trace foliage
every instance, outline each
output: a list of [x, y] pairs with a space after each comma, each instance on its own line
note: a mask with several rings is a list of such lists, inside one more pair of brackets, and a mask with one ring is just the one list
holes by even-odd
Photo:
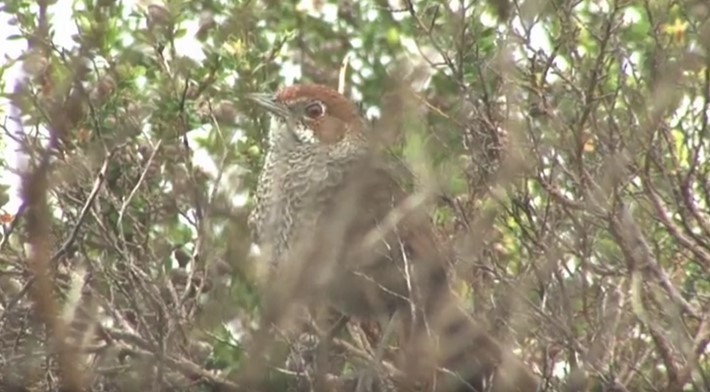
[[[27, 48], [2, 66], [5, 97], [2, 147], [18, 146], [26, 158], [17, 183], [19, 208], [11, 208], [12, 190], [0, 188], [3, 234], [0, 246], [0, 383], [51, 390], [85, 384], [100, 390], [240, 390], [250, 375], [247, 348], [259, 319], [258, 265], [253, 264], [246, 219], [251, 203], [249, 197], [265, 152], [266, 116], [243, 98], [249, 92], [274, 90], [295, 80], [337, 85], [342, 61], [350, 53], [346, 92], [356, 99], [391, 152], [409, 163], [421, 183], [434, 183], [442, 195], [431, 214], [444, 240], [456, 250], [454, 289], [500, 339], [520, 349], [521, 356], [545, 381], [545, 389], [710, 391], [710, 364], [707, 347], [710, 336], [710, 133], [710, 6], [701, 1], [556, 0], [552, 1], [315, 1], [231, 0], [147, 2], [88, 0], [49, 1], [6, 0], [2, 12], [12, 17], [12, 41]], [[355, 325], [335, 340], [342, 357], [333, 382], [343, 388], [377, 342], [366, 326]], [[262, 387], [277, 391], [306, 377], [279, 364], [271, 368]], [[6, 157], [1, 163], [8, 176], [17, 163]], [[10, 119], [20, 113], [22, 127]]]

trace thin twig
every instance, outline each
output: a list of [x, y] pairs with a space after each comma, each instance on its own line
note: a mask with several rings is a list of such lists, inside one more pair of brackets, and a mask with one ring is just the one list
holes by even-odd
[[341, 64], [339, 72], [338, 83], [338, 92], [344, 95], [346, 84], [346, 77], [349, 66], [350, 59], [352, 56], [352, 52], [348, 52], [344, 57]]
[[128, 196], [124, 201], [120, 209], [117, 221], [117, 226], [122, 233], [123, 231], [122, 226], [122, 222], [126, 209], [128, 206], [143, 182], [162, 143], [162, 138], [156, 144], [138, 180], [132, 189]]
[[104, 182], [110, 161], [116, 152], [121, 146], [112, 149], [105, 158], [94, 181], [92, 189], [85, 203], [82, 208], [75, 224], [70, 234], [59, 249], [55, 253], [50, 260], [53, 262], [66, 255], [78, 236], [79, 231], [85, 219], [87, 214], [94, 202]]

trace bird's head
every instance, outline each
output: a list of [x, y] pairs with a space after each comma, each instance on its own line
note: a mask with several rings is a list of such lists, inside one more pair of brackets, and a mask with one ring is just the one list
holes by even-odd
[[269, 137], [270, 147], [287, 146], [294, 148], [318, 146], [328, 150], [345, 152], [344, 146], [349, 153], [356, 152], [352, 149], [364, 148], [365, 142], [364, 132], [366, 124], [356, 105], [342, 94], [326, 86], [313, 84], [287, 86], [274, 94], [268, 93], [250, 94], [249, 98], [271, 113], [272, 119]]

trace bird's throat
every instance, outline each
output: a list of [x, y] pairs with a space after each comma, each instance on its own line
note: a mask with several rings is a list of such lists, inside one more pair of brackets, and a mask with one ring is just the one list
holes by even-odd
[[292, 149], [296, 149], [304, 145], [315, 145], [319, 143], [314, 131], [302, 123], [287, 119], [272, 117], [269, 133], [269, 142], [270, 148], [286, 152]]

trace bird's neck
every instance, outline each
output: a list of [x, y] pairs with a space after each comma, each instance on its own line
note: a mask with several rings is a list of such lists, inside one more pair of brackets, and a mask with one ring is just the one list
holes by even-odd
[[[361, 160], [370, 153], [361, 134], [349, 133], [343, 138], [334, 144], [324, 144], [302, 137], [305, 132], [295, 132], [292, 128], [295, 124], [289, 124], [281, 120], [272, 120], [272, 124], [269, 134], [268, 145], [267, 162], [271, 159], [278, 159], [285, 163], [294, 161], [307, 163], [313, 169], [319, 166], [337, 170], [348, 166], [354, 161]], [[284, 156], [288, 159], [283, 160]]]

